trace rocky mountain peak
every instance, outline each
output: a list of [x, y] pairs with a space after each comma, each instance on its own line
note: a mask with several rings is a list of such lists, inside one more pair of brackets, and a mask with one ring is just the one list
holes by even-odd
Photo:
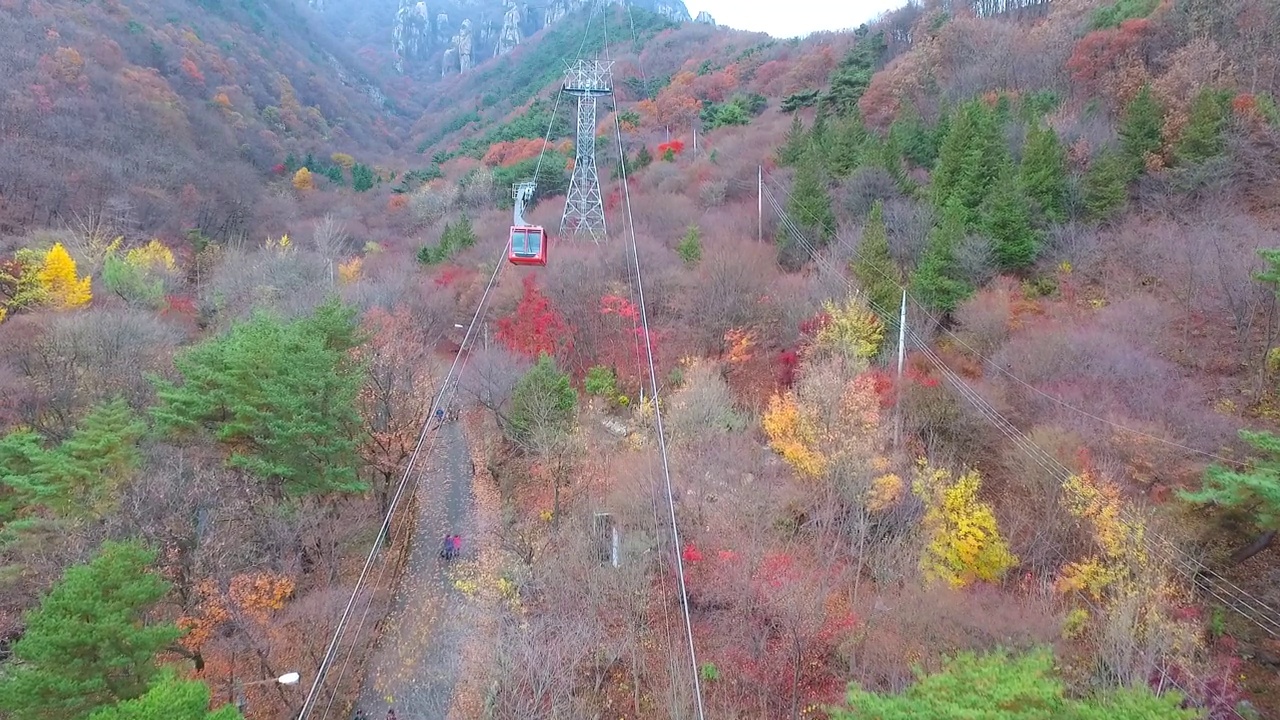
[[[464, 72], [487, 59], [507, 54], [533, 34], [596, 2], [606, 5], [627, 5], [653, 12], [677, 23], [694, 21], [682, 0], [544, 0], [536, 4], [522, 0], [396, 0], [393, 11], [388, 11], [386, 33], [394, 54], [396, 70], [401, 73], [412, 73], [418, 68], [439, 67], [443, 73]], [[369, 0], [307, 0], [307, 6], [315, 12], [326, 13], [341, 7], [354, 7]], [[698, 21], [715, 23], [703, 12]]]

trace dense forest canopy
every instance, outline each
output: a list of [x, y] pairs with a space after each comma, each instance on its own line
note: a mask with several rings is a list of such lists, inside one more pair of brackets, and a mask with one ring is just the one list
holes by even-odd
[[[910, 3], [854, 30], [781, 40], [692, 20], [681, 2], [519, 4], [318, 0], [0, 0], [0, 404], [0, 717], [64, 720], [344, 717], [580, 717], [961, 718], [1253, 718], [1280, 714], [1276, 533], [1280, 531], [1278, 296], [1280, 292], [1280, 7], [1269, 0], [931, 0]], [[560, 232], [568, 194], [584, 180], [582, 139], [595, 132], [602, 241]], [[576, 98], [562, 91], [564, 61], [600, 57], [612, 62], [612, 91], [580, 128]], [[533, 179], [526, 218], [548, 234], [546, 266], [508, 264], [514, 184]]]

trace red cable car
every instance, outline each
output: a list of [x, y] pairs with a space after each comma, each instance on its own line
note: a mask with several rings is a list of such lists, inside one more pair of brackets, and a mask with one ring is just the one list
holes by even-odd
[[512, 195], [514, 202], [513, 222], [509, 240], [509, 261], [516, 265], [545, 266], [547, 262], [547, 235], [542, 227], [530, 225], [523, 217], [526, 202], [530, 199], [535, 188], [535, 181], [525, 181], [513, 184]]
[[542, 227], [532, 226], [513, 226], [511, 230], [509, 250], [509, 261], [516, 265], [546, 266], [547, 262], [547, 235]]

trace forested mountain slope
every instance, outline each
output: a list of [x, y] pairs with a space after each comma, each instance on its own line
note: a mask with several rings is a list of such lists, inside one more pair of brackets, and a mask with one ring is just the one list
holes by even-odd
[[[354, 595], [370, 619], [341, 643], [321, 701], [344, 711], [354, 702], [398, 573], [415, 513], [396, 513], [389, 547], [376, 537], [436, 396], [457, 400], [475, 464], [474, 497], [492, 532], [461, 528], [474, 555], [446, 576], [482, 612], [453, 704], [500, 718], [695, 716], [788, 718], [958, 715], [1002, 695], [1033, 716], [1234, 718], [1277, 713], [1276, 590], [1276, 301], [1280, 240], [1280, 65], [1273, 51], [1280, 9], [1265, 0], [1073, 0], [912, 4], [853, 31], [782, 42], [624, 4], [519, 10], [520, 42], [500, 51], [493, 28], [510, 6], [319, 2], [75, 3], [0, 0], [0, 149], [12, 170], [0, 178], [0, 611], [6, 637], [0, 716], [103, 719], [184, 703], [183, 718], [235, 717], [224, 705], [244, 691], [246, 718], [296, 717], [372, 545], [379, 582]], [[608, 57], [616, 92], [598, 110], [597, 157], [609, 238], [600, 244], [556, 234], [575, 157], [573, 98], [559, 92], [564, 59]], [[531, 218], [553, 235], [545, 269], [506, 266], [512, 183], [537, 178]], [[67, 651], [98, 658], [97, 637], [119, 637], [130, 650], [106, 688], [107, 664], [59, 664]], [[438, 461], [426, 457], [411, 509], [438, 503]], [[459, 18], [474, 20], [473, 68], [459, 60]], [[389, 618], [412, 628], [428, 645], [437, 618]], [[301, 686], [240, 685], [294, 669]], [[907, 346], [898, 365], [899, 311], [905, 289]]]

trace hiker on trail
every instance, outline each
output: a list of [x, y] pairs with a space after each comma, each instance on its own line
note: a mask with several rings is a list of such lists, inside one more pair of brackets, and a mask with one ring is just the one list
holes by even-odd
[[397, 718], [393, 708], [389, 708], [387, 713], [386, 720], [397, 720]]
[[453, 536], [449, 535], [445, 535], [443, 540], [440, 555], [445, 561], [452, 559], [454, 552]]
[[451, 556], [456, 558], [461, 553], [461, 538], [458, 534], [451, 537]]
[[435, 412], [435, 417], [438, 424], [442, 424], [444, 421], [444, 411], [442, 408], [438, 408]]

